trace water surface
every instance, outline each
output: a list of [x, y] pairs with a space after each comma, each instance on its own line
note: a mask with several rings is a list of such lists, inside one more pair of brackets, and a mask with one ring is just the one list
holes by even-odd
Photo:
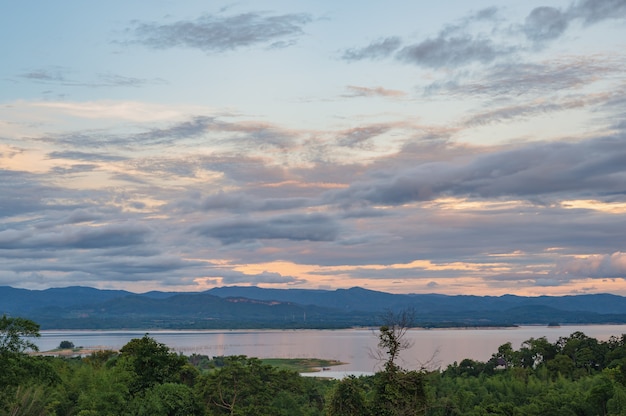
[[[382, 363], [375, 358], [378, 342], [376, 329], [344, 329], [340, 330], [197, 330], [103, 331], [80, 330], [68, 331], [41, 331], [41, 338], [34, 340], [41, 351], [57, 348], [61, 341], [72, 341], [76, 346], [118, 349], [134, 338], [141, 338], [146, 332], [157, 341], [165, 344], [175, 351], [190, 355], [194, 353], [211, 356], [230, 355], [243, 355], [262, 358], [319, 358], [339, 360], [348, 364], [332, 368], [341, 371], [377, 371]], [[405, 336], [414, 344], [411, 348], [403, 353], [398, 364], [408, 369], [418, 369], [424, 367], [431, 369], [444, 368], [449, 364], [467, 358], [485, 361], [504, 343], [509, 342], [517, 350], [525, 340], [544, 336], [552, 343], [560, 337], [567, 337], [577, 330], [605, 342], [611, 335], [620, 336], [626, 332], [626, 325], [578, 325], [552, 328], [544, 326], [525, 326], [514, 328], [473, 329], [410, 329]]]

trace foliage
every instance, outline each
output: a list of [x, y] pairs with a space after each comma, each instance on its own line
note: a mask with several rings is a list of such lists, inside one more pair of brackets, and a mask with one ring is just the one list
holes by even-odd
[[61, 349], [72, 349], [75, 347], [74, 343], [70, 341], [64, 340], [65, 341], [61, 341], [58, 348]]
[[28, 350], [38, 351], [38, 347], [32, 342], [24, 338], [33, 337], [39, 337], [39, 325], [34, 322], [27, 319], [17, 317], [13, 318], [3, 315], [0, 319], [0, 354], [9, 353], [22, 353]]
[[[407, 415], [446, 416], [457, 415], [552, 415], [559, 416], [626, 415], [626, 334], [602, 342], [577, 331], [552, 343], [544, 338], [528, 339], [517, 348], [509, 343], [502, 344], [486, 362], [466, 359], [437, 371], [408, 371], [395, 364], [399, 353], [405, 346], [403, 335], [408, 327], [399, 321], [382, 324], [379, 336], [380, 354], [386, 360], [383, 370], [371, 376], [334, 381], [302, 377], [296, 372], [269, 365], [258, 359], [243, 356], [215, 357], [178, 355], [148, 336], [130, 341], [118, 352], [102, 351], [83, 358], [44, 357], [26, 354], [21, 336], [30, 332], [18, 332], [18, 338], [6, 343], [0, 358], [0, 415], [66, 415], [70, 416], [131, 415], [261, 415], [317, 416], [360, 415], [366, 416]], [[4, 328], [27, 328], [22, 321], [14, 321], [18, 326]]]
[[199, 377], [196, 386], [196, 391], [210, 415], [228, 414], [233, 415], [309, 415], [320, 414], [323, 406], [323, 400], [320, 394], [312, 384], [294, 372], [280, 369], [262, 363], [259, 359], [242, 356], [225, 357], [225, 365], [214, 371]]
[[200, 404], [195, 398], [192, 389], [185, 385], [177, 383], [155, 384], [142, 395], [134, 399], [130, 406], [132, 414], [139, 416], [181, 416], [202, 415], [202, 410]]
[[280, 369], [295, 371], [299, 373], [312, 372], [317, 372], [321, 368], [326, 368], [338, 365], [345, 364], [337, 360], [331, 360], [312, 358], [288, 358], [284, 359], [280, 358], [272, 358], [270, 359], [262, 359], [263, 364], [264, 363]]
[[167, 346], [154, 340], [146, 334], [141, 339], [134, 339], [127, 343], [120, 351], [120, 356], [117, 364], [131, 373], [133, 380], [130, 387], [131, 393], [135, 394], [158, 384], [169, 382], [176, 382], [180, 381], [181, 374], [187, 361], [186, 358], [170, 351]]
[[377, 373], [367, 381], [362, 378], [353, 378], [343, 380], [337, 384], [331, 394], [327, 410], [328, 416], [370, 414], [378, 416], [404, 416], [423, 415], [426, 408], [426, 392], [424, 382], [425, 371], [408, 371], [400, 367], [396, 362], [402, 351], [409, 348], [413, 345], [404, 337], [416, 319], [413, 311], [409, 310], [398, 313], [389, 312], [383, 316], [383, 324], [379, 330], [379, 350], [372, 354], [384, 363], [384, 371]]
[[331, 416], [337, 415], [350, 416], [367, 416], [370, 412], [365, 399], [365, 391], [364, 387], [357, 378], [350, 376], [340, 381], [331, 392], [327, 407], [327, 414]]

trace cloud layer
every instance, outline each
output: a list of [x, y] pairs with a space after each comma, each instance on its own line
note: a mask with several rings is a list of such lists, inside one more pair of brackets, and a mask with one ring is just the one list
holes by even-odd
[[[0, 284], [34, 288], [79, 285], [133, 289], [201, 290], [224, 284], [325, 288], [360, 286], [397, 292], [560, 294], [604, 291], [625, 294], [626, 265], [623, 231], [626, 227], [626, 55], [623, 49], [625, 0], [499, 3], [475, 9], [470, 4], [450, 10], [434, 5], [426, 10], [405, 1], [401, 10], [368, 2], [355, 11], [348, 3], [277, 6], [273, 9], [235, 3], [214, 12], [196, 5], [157, 5], [139, 2], [136, 8], [103, 8], [98, 24], [80, 11], [52, 36], [31, 37], [16, 25], [0, 29], [19, 41], [7, 49], [6, 65], [0, 72], [0, 192]], [[46, 19], [32, 24], [51, 32]], [[17, 4], [14, 12], [31, 13]], [[90, 31], [78, 24], [90, 21]]]

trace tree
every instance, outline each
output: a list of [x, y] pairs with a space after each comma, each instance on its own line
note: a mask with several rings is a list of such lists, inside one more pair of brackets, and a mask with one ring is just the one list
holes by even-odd
[[372, 408], [374, 414], [378, 415], [403, 416], [424, 415], [426, 403], [426, 394], [423, 371], [408, 371], [397, 365], [396, 361], [399, 357], [401, 352], [411, 347], [413, 343], [405, 337], [408, 330], [415, 322], [415, 313], [411, 309], [398, 313], [388, 312], [384, 317], [384, 324], [380, 327], [379, 340], [379, 355], [387, 357], [384, 367], [384, 371], [375, 374], [375, 396]]
[[201, 399], [210, 415], [293, 416], [311, 414], [318, 414], [324, 404], [320, 402], [319, 393], [311, 388], [311, 384], [294, 371], [282, 370], [267, 364], [256, 358], [249, 358], [245, 356], [226, 356], [224, 360], [224, 365], [212, 371], [198, 377], [195, 387], [196, 394]]
[[332, 391], [327, 407], [327, 414], [330, 416], [367, 416], [369, 412], [365, 401], [363, 389], [358, 380], [353, 375], [340, 381]]
[[40, 337], [39, 329], [39, 325], [30, 320], [18, 317], [12, 318], [3, 315], [0, 319], [0, 354], [11, 353], [22, 353], [28, 350], [38, 351], [38, 347], [32, 342], [23, 338], [34, 337]]
[[76, 346], [70, 341], [61, 341], [58, 348], [61, 349], [72, 349]]
[[172, 352], [165, 344], [159, 343], [147, 335], [139, 339], [133, 339], [120, 349], [119, 365], [131, 371], [134, 375], [135, 380], [131, 387], [131, 393], [137, 393], [158, 384], [169, 382], [180, 382], [180, 373], [187, 361], [185, 357]]
[[182, 384], [174, 383], [166, 383], [156, 385], [147, 390], [144, 395], [136, 398], [130, 405], [133, 415], [142, 416], [185, 416], [202, 415], [203, 413], [199, 403], [195, 399], [193, 392], [190, 387]]
[[393, 373], [400, 369], [396, 362], [401, 352], [412, 347], [413, 343], [405, 338], [407, 330], [414, 325], [415, 318], [415, 314], [413, 310], [406, 310], [396, 314], [390, 311], [383, 315], [383, 324], [379, 329], [379, 341], [378, 345], [379, 349], [374, 355], [379, 359], [385, 362], [384, 367], [385, 371]]

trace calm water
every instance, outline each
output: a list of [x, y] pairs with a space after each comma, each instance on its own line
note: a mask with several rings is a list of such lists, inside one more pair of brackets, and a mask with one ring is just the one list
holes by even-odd
[[[243, 355], [262, 358], [322, 358], [339, 360], [348, 364], [333, 369], [349, 371], [376, 371], [380, 363], [371, 356], [377, 345], [377, 330], [363, 329], [341, 330], [263, 330], [149, 331], [150, 336], [174, 350], [189, 355], [195, 353], [211, 356], [226, 355]], [[548, 328], [544, 326], [526, 326], [515, 328], [477, 329], [443, 329], [429, 330], [415, 329], [407, 332], [407, 336], [414, 344], [412, 348], [404, 352], [400, 363], [404, 368], [415, 369], [424, 365], [431, 369], [442, 367], [465, 358], [486, 361], [503, 343], [510, 342], [517, 350], [523, 341], [544, 336], [552, 343], [562, 336], [567, 336], [576, 331], [583, 331], [586, 335], [605, 341], [612, 335], [619, 336], [626, 333], [626, 325], [591, 325], [586, 326], [564, 326], [557, 328]], [[134, 338], [141, 338], [146, 331], [41, 331], [41, 338], [34, 341], [42, 351], [54, 349], [64, 340], [73, 342], [76, 346], [118, 349]]]

